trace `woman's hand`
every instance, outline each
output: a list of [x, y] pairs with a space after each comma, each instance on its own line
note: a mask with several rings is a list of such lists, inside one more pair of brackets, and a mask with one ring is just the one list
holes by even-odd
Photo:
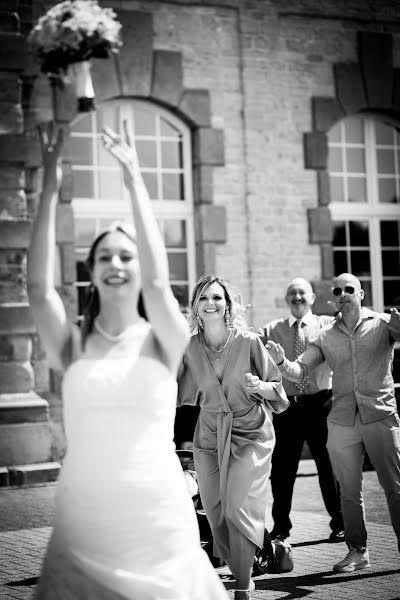
[[285, 354], [284, 350], [280, 344], [278, 342], [278, 344], [271, 340], [268, 340], [264, 347], [266, 347], [275, 363], [278, 365], [283, 362], [285, 358]]
[[116, 158], [122, 167], [123, 171], [125, 185], [128, 187], [141, 179], [139, 163], [136, 149], [128, 130], [127, 120], [123, 120], [123, 124], [125, 141], [111, 129], [106, 126], [103, 130], [102, 140], [105, 148]]
[[41, 149], [43, 170], [43, 174], [42, 193], [47, 193], [51, 195], [57, 193], [61, 185], [62, 178], [61, 153], [64, 141], [64, 130], [56, 125], [54, 121], [38, 126], [38, 132]]
[[253, 373], [247, 372], [249, 373], [245, 373], [245, 378], [246, 390], [249, 394], [253, 394], [258, 393], [261, 391], [261, 386], [262, 382], [259, 378], [258, 376], [251, 374]]

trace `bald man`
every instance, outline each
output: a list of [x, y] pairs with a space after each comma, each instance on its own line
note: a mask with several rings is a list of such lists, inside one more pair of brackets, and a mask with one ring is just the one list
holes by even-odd
[[[276, 437], [276, 443], [272, 459], [271, 482], [273, 498], [272, 514], [274, 526], [270, 534], [272, 539], [284, 539], [289, 537], [292, 526], [290, 515], [294, 486], [304, 443], [306, 440], [317, 468], [320, 487], [326, 509], [331, 518], [330, 523], [331, 532], [329, 538], [332, 543], [344, 541], [344, 528], [337, 483], [335, 479], [326, 445], [327, 441], [327, 416], [331, 407], [331, 372], [327, 364], [322, 364], [299, 386], [285, 378], [283, 384], [291, 405], [284, 413], [274, 415], [274, 425]], [[290, 282], [286, 290], [285, 299], [291, 313], [289, 318], [272, 321], [259, 330], [263, 343], [272, 340], [283, 347], [288, 357], [293, 360], [302, 349], [299, 345], [299, 337], [304, 346], [324, 327], [332, 322], [332, 317], [313, 315], [312, 310], [315, 298], [311, 284], [303, 278], [296, 278]]]
[[328, 449], [334, 470], [340, 485], [342, 510], [345, 528], [345, 538], [349, 552], [343, 560], [334, 565], [333, 570], [339, 572], [349, 572], [370, 567], [362, 490], [362, 471], [363, 455], [366, 450], [377, 473], [379, 481], [386, 495], [390, 515], [400, 551], [400, 423], [397, 411], [392, 373], [393, 351], [394, 342], [400, 339], [400, 313], [393, 307], [389, 314], [380, 314], [361, 306], [364, 295], [360, 282], [353, 274], [343, 273], [334, 280], [332, 291], [335, 304], [339, 313], [333, 322], [318, 333], [301, 356], [295, 361], [288, 360], [281, 344], [269, 340], [267, 347], [284, 376], [293, 381], [300, 381], [325, 361], [333, 371], [333, 405], [328, 417]]

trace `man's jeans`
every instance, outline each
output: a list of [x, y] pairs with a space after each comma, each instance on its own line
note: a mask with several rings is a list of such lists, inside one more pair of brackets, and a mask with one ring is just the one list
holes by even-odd
[[362, 492], [362, 476], [363, 454], [365, 449], [376, 471], [380, 483], [386, 495], [392, 524], [397, 537], [400, 551], [400, 421], [397, 413], [375, 422], [363, 424], [357, 412], [354, 425], [350, 427], [341, 425], [328, 421], [328, 439], [327, 446], [334, 471], [340, 485], [341, 503], [344, 521], [346, 542], [349, 547], [364, 548], [367, 544], [367, 534], [365, 524], [365, 513]]

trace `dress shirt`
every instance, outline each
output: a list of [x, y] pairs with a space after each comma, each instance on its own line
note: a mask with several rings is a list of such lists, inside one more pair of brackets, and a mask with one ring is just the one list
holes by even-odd
[[[297, 320], [292, 314], [288, 318], [275, 320], [268, 323], [263, 327], [261, 339], [265, 345], [269, 339], [281, 345], [285, 351], [286, 357], [291, 361], [295, 360], [294, 352], [295, 324]], [[333, 318], [325, 315], [321, 316], [314, 315], [310, 309], [301, 320], [306, 344], [324, 327], [332, 322]], [[325, 389], [331, 389], [331, 371], [327, 364], [323, 363], [309, 375], [309, 384], [307, 388], [307, 394], [313, 394]], [[299, 395], [299, 391], [294, 382], [284, 378], [283, 385], [287, 395], [289, 396]]]
[[283, 374], [297, 382], [304, 373], [310, 372], [325, 361], [333, 371], [333, 405], [328, 417], [329, 421], [343, 425], [353, 426], [357, 409], [364, 424], [380, 420], [397, 411], [392, 373], [393, 351], [394, 341], [400, 339], [400, 333], [390, 330], [388, 324], [390, 318], [388, 314], [374, 312], [362, 307], [360, 319], [354, 331], [349, 331], [339, 314], [332, 323], [318, 333], [295, 363], [289, 365], [286, 360], [280, 367]]

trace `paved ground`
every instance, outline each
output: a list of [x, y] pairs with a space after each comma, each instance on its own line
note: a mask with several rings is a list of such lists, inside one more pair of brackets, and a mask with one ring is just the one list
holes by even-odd
[[[303, 461], [296, 483], [294, 507], [292, 518], [294, 525], [290, 539], [294, 553], [295, 568], [293, 572], [281, 575], [267, 575], [255, 578], [256, 589], [253, 595], [253, 600], [291, 600], [308, 597], [312, 600], [400, 600], [400, 556], [397, 550], [397, 542], [388, 517], [385, 498], [377, 482], [375, 472], [364, 473], [365, 484], [364, 493], [366, 502], [371, 568], [348, 574], [334, 574], [331, 566], [346, 555], [346, 546], [342, 544], [330, 544], [327, 540], [329, 533], [328, 518], [322, 505], [313, 461]], [[0, 600], [31, 598], [51, 529], [52, 502], [56, 485], [18, 490], [0, 490], [0, 521], [4, 524], [0, 535]], [[234, 585], [229, 576], [229, 572], [225, 569], [218, 569], [232, 599]], [[271, 521], [267, 515], [266, 525], [271, 527]]]

